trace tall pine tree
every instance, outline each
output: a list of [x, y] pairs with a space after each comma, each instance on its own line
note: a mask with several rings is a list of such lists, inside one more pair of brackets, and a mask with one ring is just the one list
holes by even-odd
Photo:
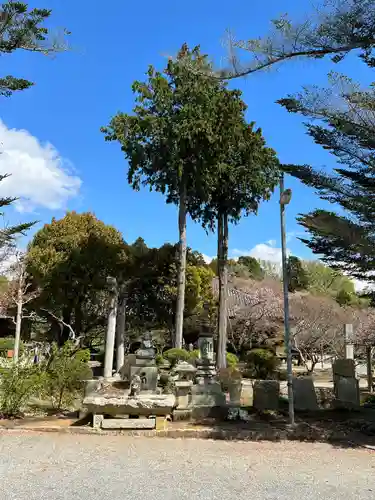
[[316, 253], [323, 255], [323, 259], [333, 267], [337, 267], [355, 277], [362, 279], [375, 279], [372, 273], [375, 269], [375, 88], [373, 84], [368, 90], [363, 90], [349, 79], [340, 75], [332, 74], [330, 88], [321, 90], [316, 88], [306, 89], [299, 95], [278, 101], [290, 112], [297, 113], [315, 120], [306, 124], [307, 132], [315, 142], [333, 154], [340, 166], [332, 171], [319, 171], [309, 166], [285, 166], [286, 170], [305, 184], [314, 188], [321, 198], [340, 207], [339, 211], [316, 210], [308, 214], [300, 215], [299, 222], [310, 232], [311, 238], [302, 240]]

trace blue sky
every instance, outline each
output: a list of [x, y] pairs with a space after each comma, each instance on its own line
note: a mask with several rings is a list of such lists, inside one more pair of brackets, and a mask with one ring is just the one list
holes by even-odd
[[[5, 154], [0, 156], [0, 172], [9, 171], [14, 175], [0, 186], [0, 194], [13, 194], [27, 198], [13, 210], [7, 212], [7, 218], [13, 221], [39, 219], [42, 223], [63, 215], [66, 209], [95, 212], [98, 217], [121, 230], [128, 243], [141, 235], [151, 247], [177, 240], [176, 207], [166, 205], [162, 196], [147, 191], [133, 192], [126, 182], [126, 164], [117, 144], [107, 144], [99, 130], [118, 111], [130, 112], [134, 102], [131, 85], [135, 79], [142, 79], [150, 63], [162, 70], [166, 61], [165, 55], [175, 54], [184, 41], [191, 46], [198, 44], [220, 64], [226, 54], [223, 44], [226, 29], [230, 28], [240, 38], [250, 38], [267, 32], [269, 20], [285, 12], [298, 17], [309, 10], [309, 0], [271, 0], [263, 2], [209, 0], [192, 0], [187, 4], [173, 0], [131, 2], [112, 0], [106, 4], [79, 0], [39, 0], [30, 4], [53, 9], [51, 24], [55, 27], [67, 27], [73, 32], [69, 40], [71, 50], [52, 59], [37, 54], [17, 53], [2, 58], [2, 73], [15, 75], [35, 81], [35, 87], [2, 101], [0, 140]], [[310, 62], [301, 60], [231, 83], [243, 91], [243, 96], [248, 106], [247, 117], [261, 127], [269, 145], [276, 150], [282, 162], [307, 163], [321, 167], [334, 164], [332, 158], [306, 136], [300, 117], [289, 114], [275, 103], [276, 99], [297, 91], [305, 84], [325, 84], [327, 72], [333, 67], [328, 61]], [[249, 217], [230, 230], [230, 248], [233, 255], [244, 252], [264, 253], [263, 258], [274, 258], [280, 245], [277, 194], [271, 201], [262, 205], [258, 216]], [[288, 208], [287, 223], [289, 235], [289, 247], [293, 253], [304, 258], [311, 257], [310, 253], [295, 237], [301, 230], [295, 220], [296, 215], [322, 205], [312, 191], [289, 178], [286, 183], [293, 189], [293, 201]], [[188, 223], [188, 245], [212, 257], [217, 249], [215, 235], [208, 236], [197, 224]], [[368, 82], [368, 73], [364, 65], [355, 59], [351, 59], [334, 68], [353, 76], [361, 82]]]

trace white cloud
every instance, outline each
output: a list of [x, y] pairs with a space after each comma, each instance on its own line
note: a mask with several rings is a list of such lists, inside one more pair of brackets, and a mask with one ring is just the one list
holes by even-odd
[[216, 257], [209, 256], [205, 254], [202, 254], [202, 256], [205, 262], [208, 264]]
[[33, 211], [36, 207], [51, 209], [51, 210], [64, 208], [69, 199], [77, 196], [82, 182], [78, 176], [73, 175], [68, 161], [63, 159], [53, 145], [47, 143], [41, 144], [38, 139], [25, 130], [19, 129], [8, 129], [0, 119], [0, 175], [12, 174], [0, 183], [0, 196], [8, 196], [21, 198], [14, 205], [18, 211]]
[[[276, 240], [269, 240], [268, 242], [255, 245], [252, 249], [248, 250], [233, 249], [230, 253], [234, 256], [243, 256], [248, 255], [260, 260], [268, 261], [276, 263], [281, 263], [282, 257], [281, 248], [276, 247]], [[290, 250], [287, 248], [287, 254], [290, 255]]]

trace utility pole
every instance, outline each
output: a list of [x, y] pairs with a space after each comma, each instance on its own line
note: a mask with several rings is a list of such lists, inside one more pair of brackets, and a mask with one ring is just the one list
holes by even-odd
[[284, 314], [285, 346], [287, 357], [287, 381], [288, 391], [289, 413], [289, 421], [290, 425], [295, 425], [294, 410], [293, 385], [292, 354], [290, 333], [289, 310], [288, 272], [287, 266], [286, 241], [285, 205], [288, 205], [291, 199], [291, 189], [284, 190], [284, 175], [281, 173], [280, 182], [280, 216], [281, 236], [282, 258], [283, 297], [284, 301]]

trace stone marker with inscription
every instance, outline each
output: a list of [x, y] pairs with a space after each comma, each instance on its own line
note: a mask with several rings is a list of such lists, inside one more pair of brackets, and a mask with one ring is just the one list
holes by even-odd
[[296, 410], [305, 411], [315, 411], [319, 409], [317, 398], [313, 381], [311, 377], [293, 377], [293, 386], [294, 406]]
[[265, 410], [277, 410], [279, 403], [280, 385], [277, 380], [257, 380], [254, 384], [254, 399], [253, 406], [258, 410], [264, 411]]

